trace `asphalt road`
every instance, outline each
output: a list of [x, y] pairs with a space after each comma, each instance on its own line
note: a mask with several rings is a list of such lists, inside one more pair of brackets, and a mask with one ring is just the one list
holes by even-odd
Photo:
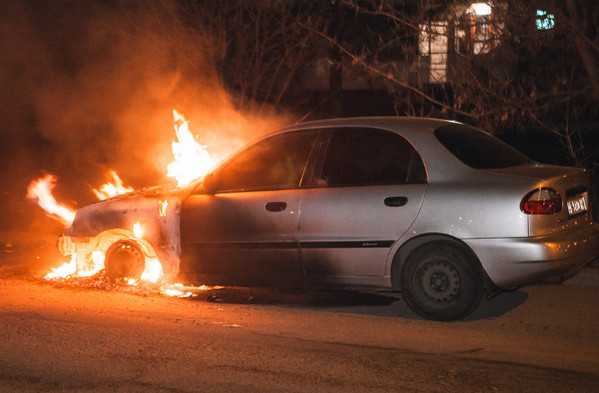
[[599, 392], [599, 269], [592, 267], [564, 285], [539, 286], [501, 295], [485, 305], [470, 320], [456, 323], [439, 323], [420, 320], [398, 300], [377, 296], [342, 293], [310, 295], [232, 288], [202, 293], [196, 299], [180, 299], [50, 284], [9, 274], [0, 277], [0, 392], [11, 392], [273, 392]]

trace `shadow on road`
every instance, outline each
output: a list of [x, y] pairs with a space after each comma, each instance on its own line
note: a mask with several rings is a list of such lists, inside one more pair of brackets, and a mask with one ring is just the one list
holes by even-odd
[[[203, 292], [192, 299], [228, 304], [278, 305], [276, 306], [303, 308], [328, 312], [338, 312], [380, 316], [398, 317], [412, 319], [422, 319], [410, 310], [399, 294], [371, 293], [348, 291], [292, 292], [268, 288], [225, 287], [221, 289]], [[40, 241], [27, 247], [0, 241], [0, 277], [33, 277], [49, 269], [48, 263], [61, 260], [54, 247], [49, 241]], [[498, 317], [505, 314], [518, 307], [526, 301], [528, 296], [523, 290], [503, 293], [490, 300], [484, 299], [476, 312], [470, 316], [467, 320], [478, 320]], [[583, 278], [597, 286], [597, 275], [587, 276], [577, 278], [576, 286]], [[93, 284], [91, 288], [103, 288], [109, 290], [114, 288]], [[597, 273], [599, 269], [591, 269], [593, 273]], [[148, 294], [144, 290], [140, 294]]]
[[516, 290], [502, 293], [490, 300], [483, 299], [480, 306], [467, 320], [478, 320], [498, 317], [507, 313], [523, 304], [528, 299], [528, 294], [521, 290]]
[[[396, 294], [392, 295], [347, 291], [314, 292], [302, 293], [294, 293], [265, 288], [241, 288], [227, 287], [209, 294], [202, 300], [227, 304], [245, 304], [268, 305], [303, 308], [333, 312], [340, 312], [379, 316], [394, 316], [411, 319], [423, 319], [408, 308], [407, 304]], [[490, 300], [483, 299], [478, 310], [466, 320], [478, 320], [498, 317], [509, 312], [524, 303], [528, 296], [525, 291], [514, 291], [503, 293]]]

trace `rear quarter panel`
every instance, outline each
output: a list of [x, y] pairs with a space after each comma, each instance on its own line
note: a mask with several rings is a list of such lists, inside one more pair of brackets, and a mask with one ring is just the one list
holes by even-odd
[[428, 185], [420, 213], [410, 229], [396, 242], [390, 251], [386, 265], [386, 280], [390, 279], [394, 258], [402, 247], [412, 240], [419, 242], [432, 239], [441, 240], [449, 236], [460, 240], [474, 239], [519, 238], [528, 236], [528, 218], [520, 209], [521, 198], [530, 190], [531, 181], [493, 174], [482, 175], [482, 170], [481, 175], [474, 178], [465, 178], [461, 181], [433, 182]]
[[427, 192], [423, 202], [421, 212], [408, 235], [412, 237], [428, 233], [441, 233], [462, 239], [471, 238], [490, 238], [521, 237], [528, 236], [528, 218], [520, 209], [521, 198], [530, 190], [530, 181], [510, 179], [495, 175], [481, 182], [474, 179], [460, 182], [435, 183], [429, 184]]

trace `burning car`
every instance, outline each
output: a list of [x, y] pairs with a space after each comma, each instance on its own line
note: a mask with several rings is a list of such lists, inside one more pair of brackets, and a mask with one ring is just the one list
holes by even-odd
[[230, 158], [204, 178], [172, 190], [154, 189], [122, 195], [79, 209], [59, 244], [62, 252], [75, 260], [76, 268], [92, 273], [103, 267], [111, 277], [150, 281], [164, 277], [182, 277], [195, 282], [246, 285], [333, 286], [398, 289], [412, 309], [426, 318], [445, 320], [461, 319], [476, 309], [485, 293], [514, 288], [552, 277], [566, 277], [599, 256], [598, 226], [592, 222], [589, 194], [590, 176], [582, 169], [537, 164], [486, 132], [455, 122], [434, 119], [395, 118], [339, 119], [298, 124], [263, 138]]

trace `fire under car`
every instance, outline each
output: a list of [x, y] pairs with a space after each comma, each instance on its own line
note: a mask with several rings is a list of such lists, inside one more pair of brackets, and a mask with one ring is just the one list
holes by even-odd
[[[78, 209], [73, 223], [58, 242], [63, 255], [77, 255], [87, 261], [97, 249], [105, 254], [105, 271], [111, 278], [134, 277], [144, 271], [144, 260], [160, 259], [165, 276], [202, 284], [322, 288], [342, 287], [398, 291], [413, 310], [428, 319], [451, 320], [464, 318], [476, 309], [484, 296], [549, 279], [564, 279], [599, 257], [599, 231], [591, 216], [590, 175], [583, 169], [538, 164], [488, 133], [457, 122], [422, 118], [374, 117], [315, 121], [292, 126], [260, 139], [224, 162], [203, 180], [183, 189], [156, 188], [124, 195]], [[141, 221], [145, 232], [142, 239], [128, 228]]]

